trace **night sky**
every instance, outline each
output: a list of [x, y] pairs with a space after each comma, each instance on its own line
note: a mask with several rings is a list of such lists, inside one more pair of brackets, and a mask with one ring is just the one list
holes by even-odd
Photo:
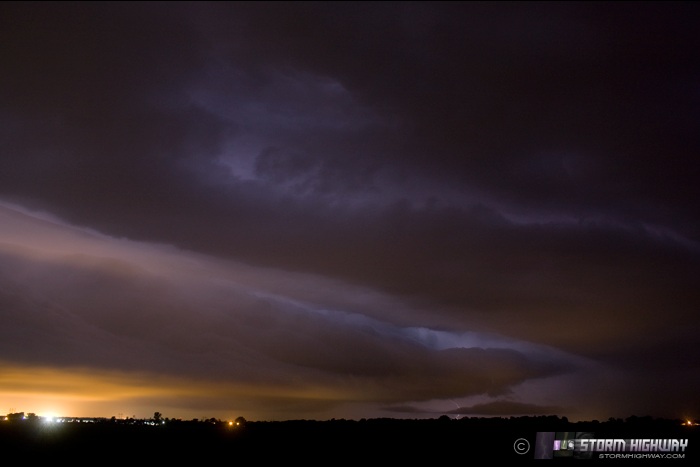
[[297, 3], [1, 2], [0, 7], [0, 413], [16, 411], [79, 416], [150, 416], [156, 411], [173, 418], [244, 417], [253, 420], [467, 417], [555, 414], [575, 421], [629, 416], [698, 417], [700, 407], [700, 6], [690, 2]]

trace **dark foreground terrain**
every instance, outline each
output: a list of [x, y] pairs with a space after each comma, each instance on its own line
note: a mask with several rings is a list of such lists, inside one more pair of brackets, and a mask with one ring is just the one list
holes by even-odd
[[238, 426], [219, 421], [169, 421], [163, 424], [128, 423], [112, 420], [96, 420], [92, 422], [51, 423], [39, 420], [0, 423], [0, 458], [7, 460], [21, 459], [32, 465], [37, 461], [69, 462], [80, 465], [92, 464], [155, 465], [165, 462], [190, 462], [199, 465], [224, 462], [229, 466], [239, 462], [277, 462], [325, 465], [353, 462], [363, 463], [413, 461], [466, 463], [473, 460], [509, 461], [518, 462], [536, 459], [537, 442], [546, 439], [545, 455], [557, 461], [571, 458], [571, 453], [557, 452], [552, 457], [551, 440], [555, 437], [574, 437], [577, 433], [596, 438], [688, 439], [688, 446], [673, 460], [676, 465], [697, 461], [699, 426], [684, 426], [681, 421], [631, 417], [626, 421], [590, 422], [570, 423], [565, 419], [554, 417], [494, 418], [473, 418], [451, 419], [444, 416], [438, 419], [420, 420], [385, 419], [313, 421], [301, 420], [281, 422], [247, 422]]

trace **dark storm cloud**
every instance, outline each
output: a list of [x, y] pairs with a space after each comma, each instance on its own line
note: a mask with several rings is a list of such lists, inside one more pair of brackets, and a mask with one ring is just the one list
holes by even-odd
[[[416, 4], [367, 6], [356, 4], [329, 6], [287, 4], [274, 9], [254, 4], [227, 12], [224, 6], [219, 12], [233, 23], [212, 27], [221, 43], [233, 36], [242, 40], [223, 47], [233, 62], [263, 68], [305, 69], [337, 80], [363, 103], [401, 127], [400, 139], [394, 137], [394, 151], [383, 151], [382, 158], [391, 165], [408, 163], [446, 179], [472, 185], [510, 204], [516, 200], [519, 210], [548, 209], [583, 217], [613, 208], [616, 215], [632, 209], [632, 216], [666, 220], [668, 206], [654, 205], [657, 200], [692, 214], [689, 189], [697, 167], [693, 156], [697, 143], [697, 37], [694, 26], [697, 8], [677, 3], [661, 10], [646, 4], [634, 9], [611, 5]], [[696, 238], [697, 226], [690, 221], [681, 227]], [[367, 163], [360, 152], [356, 165]]]
[[[0, 329], [0, 363], [59, 368], [67, 372], [86, 367], [190, 379], [195, 385], [205, 381], [221, 394], [207, 405], [224, 409], [242, 399], [277, 410], [300, 404], [330, 408], [347, 402], [382, 403], [431, 400], [480, 394], [503, 394], [524, 381], [554, 376], [571, 370], [576, 361], [570, 357], [528, 348], [524, 343], [481, 340], [423, 329], [410, 329], [365, 317], [357, 301], [358, 289], [311, 276], [290, 277], [277, 271], [256, 270], [247, 266], [179, 252], [174, 249], [122, 241], [79, 230], [3, 207], [1, 213], [5, 232], [0, 243], [0, 279], [4, 287], [0, 297], [0, 321], [11, 324]], [[297, 287], [297, 299], [279, 295], [286, 281]], [[331, 288], [332, 302], [317, 293], [304, 292], [316, 288]], [[58, 391], [66, 384], [65, 375], [53, 390]], [[295, 391], [309, 392], [305, 397], [294, 395]], [[235, 384], [238, 389], [216, 387]], [[450, 339], [463, 345], [456, 348]]]
[[[1, 8], [0, 198], [118, 238], [161, 244], [277, 270], [279, 297], [311, 296], [312, 280], [301, 294], [295, 278], [282, 287], [282, 273], [307, 273], [370, 292], [366, 303], [346, 310], [405, 329], [420, 327], [457, 333], [488, 332], [547, 345], [635, 373], [666, 368], [670, 359], [679, 371], [697, 369], [697, 350], [674, 359], [681, 349], [696, 350], [700, 227], [696, 209], [700, 123], [698, 7], [692, 4], [540, 3], [356, 3], [140, 3], [136, 4], [4, 3]], [[128, 366], [131, 354], [162, 342], [167, 334], [148, 341], [145, 328], [163, 326], [175, 334], [181, 325], [199, 331], [190, 337], [172, 338], [151, 365], [174, 368], [176, 360], [201, 351], [216, 369], [224, 357], [250, 351], [276, 368], [286, 357], [307, 371], [332, 372], [334, 367], [366, 378], [395, 367], [400, 382], [426, 397], [436, 397], [409, 375], [441, 378], [429, 372], [452, 360], [450, 352], [419, 350], [302, 313], [304, 326], [278, 325], [280, 302], [235, 295], [246, 304], [238, 311], [255, 332], [276, 337], [253, 345], [223, 311], [200, 322], [192, 317], [193, 307], [166, 296], [172, 285], [133, 267], [131, 260], [103, 263], [88, 255], [50, 264], [26, 262], [16, 250], [19, 236], [4, 240], [3, 271], [5, 312], [17, 326], [8, 335], [61, 340], [42, 324], [37, 308], [74, 336], [99, 328], [113, 345], [133, 337], [139, 343], [121, 356], [103, 351], [110, 364]], [[13, 273], [16, 268], [45, 285], [43, 298], [27, 292]], [[43, 351], [5, 347], [6, 357], [40, 361]], [[496, 389], [545, 373], [527, 366], [526, 375], [504, 374]], [[92, 311], [113, 288], [131, 291]], [[232, 298], [204, 301], [218, 311]], [[317, 362], [316, 346], [328, 349], [328, 358]], [[237, 336], [235, 345], [220, 336], [219, 329]], [[480, 367], [464, 367], [464, 374], [482, 374]], [[157, 311], [175, 309], [174, 322]], [[396, 354], [413, 356], [408, 367]], [[57, 351], [54, 362], [73, 357]], [[476, 382], [476, 392], [494, 389]], [[5, 216], [3, 230], [16, 224]]]

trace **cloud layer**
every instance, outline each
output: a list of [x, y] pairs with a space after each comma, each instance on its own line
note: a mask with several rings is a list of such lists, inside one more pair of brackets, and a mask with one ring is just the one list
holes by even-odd
[[[113, 406], [133, 404], [132, 398], [146, 398], [154, 404], [159, 397], [167, 401], [177, 389], [165, 387], [160, 380], [190, 381], [194, 388], [183, 390], [180, 410], [200, 397], [194, 387], [220, 394], [210, 406], [224, 412], [249, 409], [240, 400], [268, 410], [284, 410], [284, 406], [302, 401], [309, 407], [320, 404], [323, 408], [362, 402], [389, 404], [483, 394], [501, 395], [525, 380], [555, 375], [567, 369], [568, 359], [520, 343], [478, 334], [468, 335], [397, 325], [387, 313], [382, 320], [370, 317], [377, 302], [401, 309], [402, 302], [320, 277], [260, 269], [165, 247], [110, 238], [3, 207], [2, 222], [8, 228], [2, 242], [2, 320], [10, 325], [3, 328], [0, 353], [10, 367], [21, 365], [28, 374], [45, 372], [33, 368], [53, 368], [54, 376], [41, 384], [39, 393], [103, 399]], [[119, 390], [102, 391], [100, 382], [112, 371]], [[88, 368], [96, 369], [95, 382], [80, 393], [80, 380], [90, 380]], [[33, 383], [14, 378], [13, 384], [25, 389]], [[364, 303], [364, 295], [372, 295], [372, 303]], [[127, 382], [129, 372], [137, 382]]]
[[[0, 359], [9, 368], [133, 373], [209, 384], [218, 395], [212, 408], [282, 419], [272, 406], [308, 418], [406, 408], [407, 412], [462, 408], [553, 407], [606, 418], [621, 410], [677, 417], [700, 409], [697, 397], [700, 224], [696, 209], [700, 123], [698, 7], [690, 4], [361, 4], [150, 3], [122, 5], [8, 3], [0, 7], [3, 72], [0, 76], [0, 255], [2, 318]], [[668, 402], [655, 400], [655, 380], [686, 378]], [[611, 389], [576, 408], [580, 387]], [[172, 406], [197, 405], [190, 396]]]

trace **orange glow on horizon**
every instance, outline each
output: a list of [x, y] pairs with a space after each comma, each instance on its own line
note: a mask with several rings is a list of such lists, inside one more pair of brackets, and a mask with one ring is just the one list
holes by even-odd
[[0, 362], [0, 404], [0, 414], [21, 412], [32, 413], [42, 417], [111, 417], [120, 414], [124, 417], [149, 418], [157, 409], [174, 418], [201, 418], [202, 409], [195, 409], [204, 401], [213, 405], [222, 405], [215, 414], [225, 417], [227, 411], [240, 415], [240, 411], [250, 411], [250, 405], [266, 407], [269, 400], [281, 401], [330, 400], [348, 395], [327, 387], [312, 387], [262, 383], [258, 385], [245, 382], [229, 382], [188, 379], [143, 372], [110, 371], [84, 368], [59, 368], [23, 366]]

